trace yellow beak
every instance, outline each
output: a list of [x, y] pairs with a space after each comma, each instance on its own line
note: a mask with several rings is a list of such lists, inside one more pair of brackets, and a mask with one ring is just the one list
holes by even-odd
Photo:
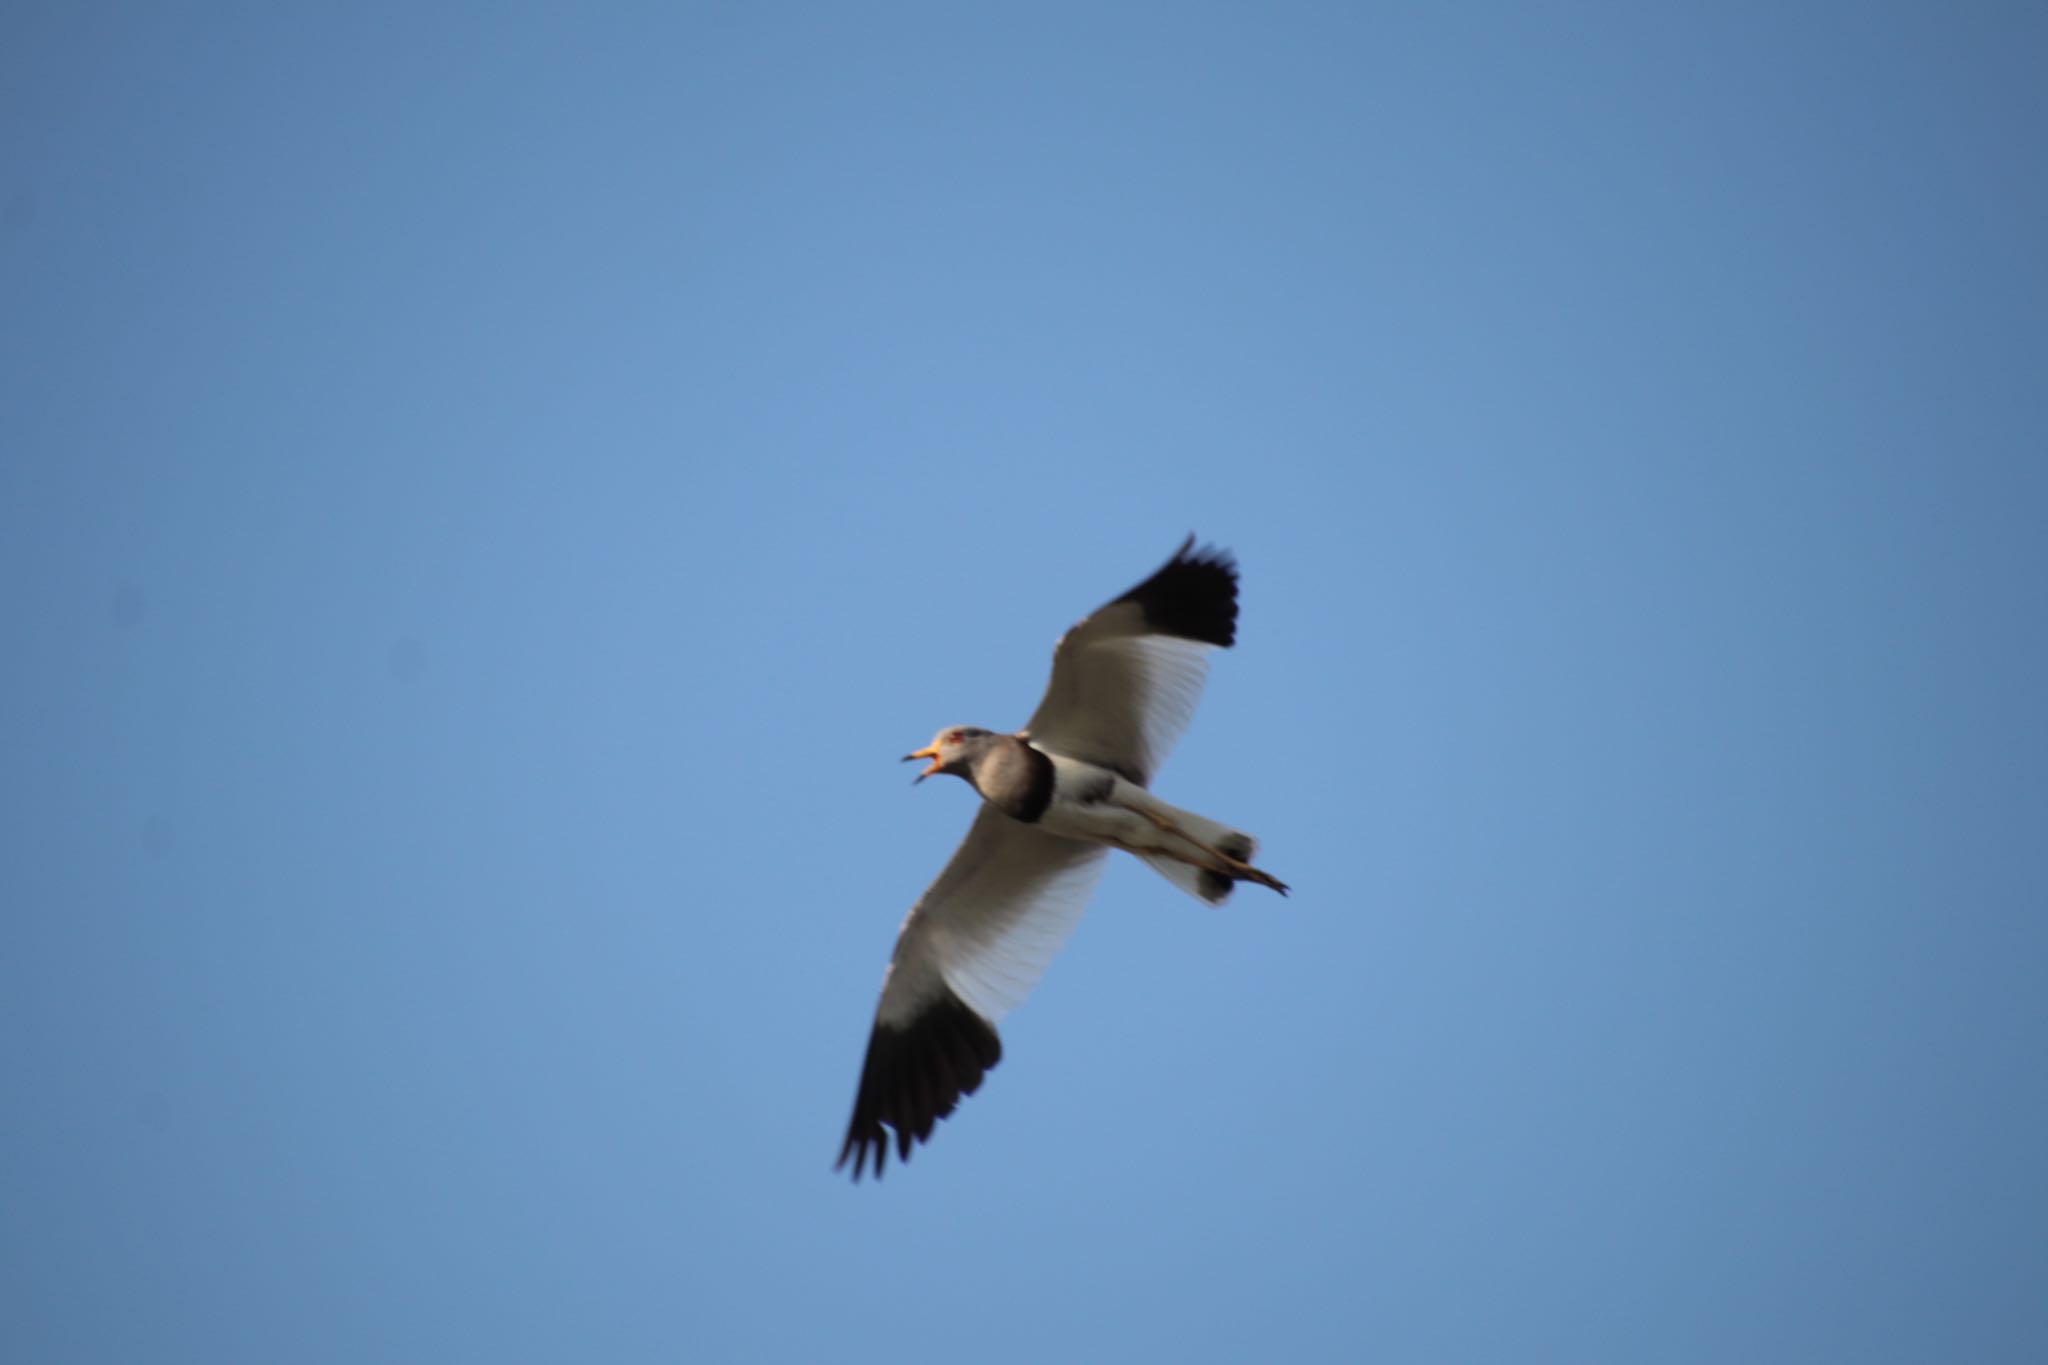
[[920, 772], [914, 782], [920, 782], [925, 778], [940, 772], [942, 767], [937, 748], [933, 746], [928, 746], [905, 756], [902, 761], [914, 761], [922, 759], [932, 759], [931, 766]]

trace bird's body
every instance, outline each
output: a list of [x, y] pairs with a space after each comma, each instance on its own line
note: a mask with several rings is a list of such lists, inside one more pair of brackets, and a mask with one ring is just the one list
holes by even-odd
[[1253, 881], [1285, 894], [1285, 884], [1249, 864], [1258, 844], [1251, 836], [1169, 804], [1114, 772], [1078, 760], [1053, 757], [1056, 791], [1040, 827], [1063, 837], [1119, 848], [1139, 856], [1176, 883], [1211, 904], [1222, 904], [1238, 881]]
[[[956, 768], [942, 763], [926, 773], [958, 771], [997, 811], [1059, 837], [1128, 851], [1146, 860], [1211, 904], [1227, 899], [1233, 882], [1252, 879], [1282, 891], [1287, 888], [1248, 864], [1257, 844], [1251, 837], [1166, 803], [1113, 769], [1048, 751], [1020, 735], [1002, 735], [961, 727], [945, 731], [915, 757], [945, 755], [952, 747], [965, 751]], [[1210, 874], [1191, 884], [1173, 865]]]
[[909, 758], [932, 760], [922, 775], [960, 775], [983, 796], [983, 809], [951, 862], [906, 918], [886, 980], [840, 1165], [852, 1160], [857, 1180], [870, 1160], [880, 1176], [892, 1135], [902, 1160], [1002, 1056], [994, 1022], [1028, 993], [1077, 920], [1108, 850], [1125, 849], [1204, 902], [1220, 905], [1243, 880], [1286, 893], [1286, 885], [1251, 864], [1258, 842], [1230, 826], [1175, 807], [1148, 790], [1150, 775], [1191, 716], [1205, 675], [1207, 651], [1234, 643], [1236, 611], [1236, 567], [1221, 551], [1193, 551], [1192, 537], [1164, 568], [1072, 629], [1060, 641], [1047, 694], [1025, 730], [1010, 735], [967, 726], [948, 728]]

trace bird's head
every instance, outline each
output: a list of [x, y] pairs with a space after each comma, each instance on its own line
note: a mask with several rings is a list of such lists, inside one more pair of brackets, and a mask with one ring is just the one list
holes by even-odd
[[955, 726], [944, 729], [925, 747], [905, 756], [903, 761], [930, 760], [932, 765], [919, 773], [916, 783], [932, 775], [948, 773], [965, 777], [973, 761], [995, 737], [991, 732], [980, 728]]

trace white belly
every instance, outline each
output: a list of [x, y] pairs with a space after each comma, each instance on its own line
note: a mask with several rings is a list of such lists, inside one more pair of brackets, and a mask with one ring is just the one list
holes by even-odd
[[1137, 851], [1164, 847], [1170, 837], [1140, 811], [1150, 807], [1164, 812], [1173, 809], [1108, 769], [1052, 754], [1055, 771], [1054, 797], [1038, 823], [1040, 828], [1055, 835]]

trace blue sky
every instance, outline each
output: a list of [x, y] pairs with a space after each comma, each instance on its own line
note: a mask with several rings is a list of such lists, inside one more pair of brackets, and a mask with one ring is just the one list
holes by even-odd
[[[329, 11], [19, 6], [0, 41], [0, 1057], [0, 1356], [23, 1362], [734, 1360], [2030, 1361], [2048, 1355], [2048, 628], [2047, 20], [2032, 6], [351, 6]], [[896, 759], [945, 723], [1021, 724], [1064, 626], [1151, 570], [1190, 529], [1236, 550], [1245, 569], [1241, 636], [1159, 786], [1172, 801], [1251, 828], [1296, 895], [1200, 907], [1139, 865], [1113, 866], [1073, 944], [1005, 1033], [1005, 1062], [908, 1167], [857, 1189], [831, 1171], [892, 934], [972, 816], [962, 785], [911, 786]]]

